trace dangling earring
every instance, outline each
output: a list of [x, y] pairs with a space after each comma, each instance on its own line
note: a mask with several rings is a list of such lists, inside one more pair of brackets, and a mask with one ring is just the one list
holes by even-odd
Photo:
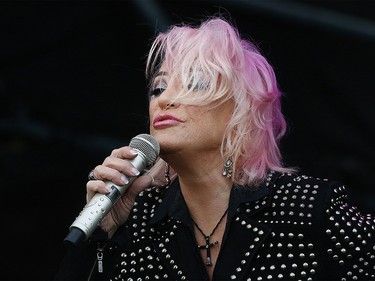
[[165, 175], [165, 180], [167, 181], [167, 185], [169, 185], [171, 181], [170, 176], [170, 167], [168, 163], [166, 163], [164, 177]]
[[224, 164], [222, 175], [228, 177], [226, 178], [231, 178], [232, 176], [233, 167], [233, 163], [231, 159], [228, 159]]

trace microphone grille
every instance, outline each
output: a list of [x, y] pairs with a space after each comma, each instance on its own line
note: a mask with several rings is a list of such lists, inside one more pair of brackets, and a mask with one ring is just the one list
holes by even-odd
[[138, 150], [142, 152], [148, 161], [147, 166], [153, 165], [159, 155], [160, 151], [160, 147], [156, 139], [150, 135], [148, 134], [139, 134], [131, 139], [129, 146]]

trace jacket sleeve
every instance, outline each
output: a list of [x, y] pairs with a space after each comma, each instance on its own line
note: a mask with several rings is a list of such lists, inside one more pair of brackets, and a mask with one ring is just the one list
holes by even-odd
[[327, 262], [339, 270], [338, 271], [329, 273], [341, 278], [340, 280], [375, 280], [375, 220], [373, 214], [366, 214], [361, 212], [358, 207], [352, 205], [348, 199], [348, 195], [345, 186], [336, 182], [331, 183], [329, 201], [327, 204], [325, 219], [324, 239], [326, 246]]

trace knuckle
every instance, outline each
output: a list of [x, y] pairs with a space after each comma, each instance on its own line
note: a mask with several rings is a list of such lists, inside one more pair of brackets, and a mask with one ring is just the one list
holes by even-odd
[[103, 165], [107, 165], [106, 164], [111, 162], [111, 160], [113, 157], [112, 153], [111, 155], [106, 157], [103, 162]]
[[87, 192], [95, 192], [95, 182], [93, 181], [88, 181], [86, 185], [86, 188]]
[[117, 149], [113, 149], [111, 153], [111, 156], [117, 156], [119, 154], [120, 150], [121, 149], [115, 148]]
[[103, 173], [101, 167], [102, 166], [97, 166], [95, 169], [95, 176], [97, 179], [98, 180], [102, 180], [103, 178]]

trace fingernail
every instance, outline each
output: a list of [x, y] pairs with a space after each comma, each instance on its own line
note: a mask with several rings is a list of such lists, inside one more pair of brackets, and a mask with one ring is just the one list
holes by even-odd
[[134, 155], [138, 155], [138, 152], [136, 150], [132, 149], [131, 148], [130, 153]]
[[128, 178], [124, 175], [121, 176], [121, 182], [122, 180], [123, 184], [128, 184], [129, 182]]
[[140, 173], [137, 169], [133, 167], [132, 169], [131, 167], [131, 172], [136, 176], [138, 176]]
[[111, 185], [106, 185], [106, 189], [109, 193], [110, 191], [111, 193], [112, 189]]

